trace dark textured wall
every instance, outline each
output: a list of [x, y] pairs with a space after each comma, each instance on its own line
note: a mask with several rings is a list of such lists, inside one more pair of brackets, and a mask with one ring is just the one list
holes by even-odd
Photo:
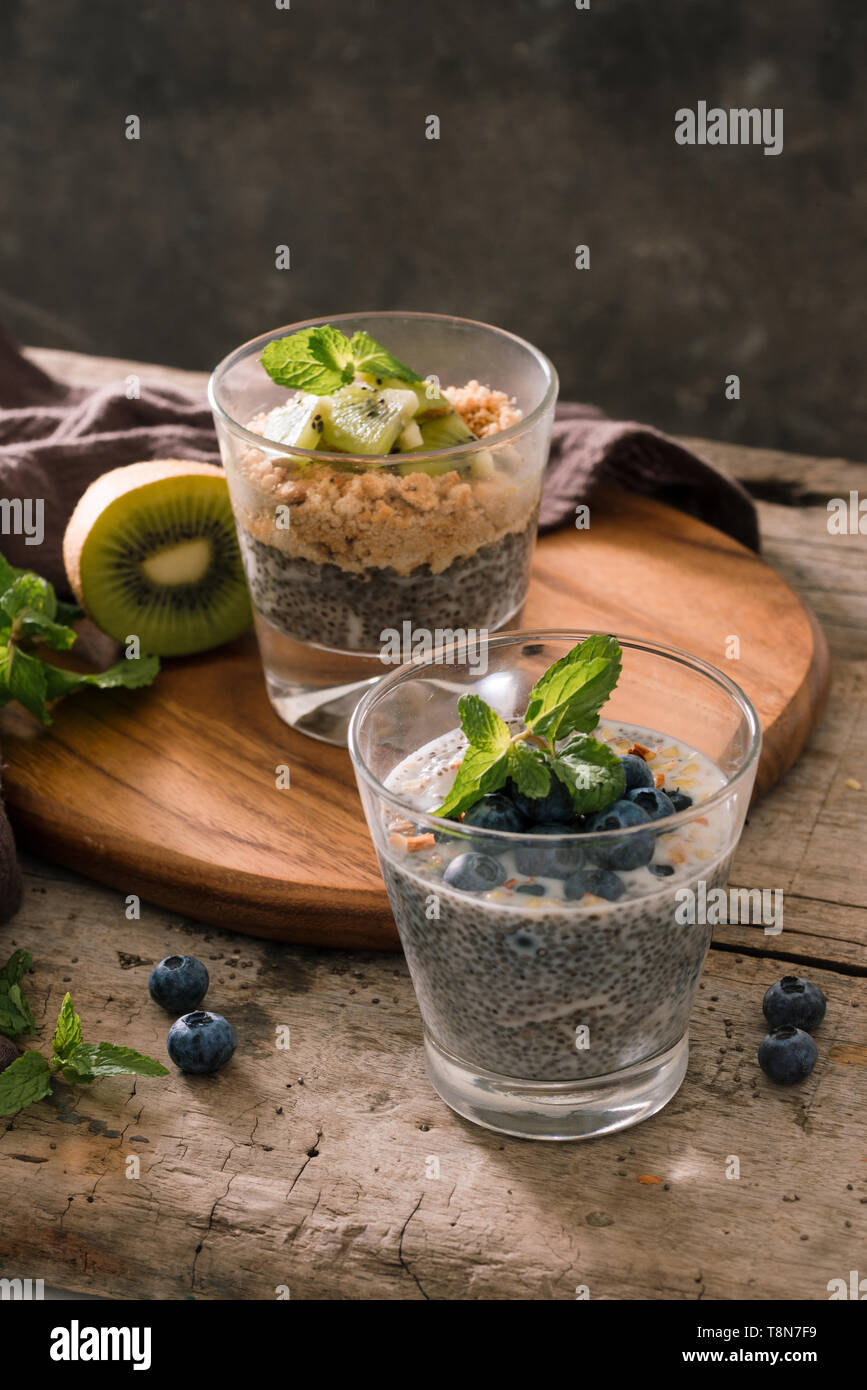
[[[270, 0], [2, 0], [0, 7], [1, 188], [2, 194], [0, 313], [22, 340], [205, 368], [241, 339], [295, 318], [367, 307], [405, 307], [451, 311], [496, 322], [534, 340], [554, 358], [565, 394], [678, 431], [821, 452], [865, 456], [864, 71], [867, 7], [862, 0], [591, 0], [591, 11], [576, 11], [573, 0], [294, 0], [286, 11]], [[785, 148], [776, 159], [755, 148], [683, 148], [674, 142], [674, 111], [698, 102], [785, 108]], [[574, 269], [574, 245], [590, 244], [591, 270]], [[724, 400], [724, 378], [741, 375], [742, 400]], [[274, 247], [291, 247], [291, 271], [274, 268]], [[124, 119], [141, 117], [141, 141], [124, 139]], [[440, 141], [424, 138], [428, 114], [441, 118]]]

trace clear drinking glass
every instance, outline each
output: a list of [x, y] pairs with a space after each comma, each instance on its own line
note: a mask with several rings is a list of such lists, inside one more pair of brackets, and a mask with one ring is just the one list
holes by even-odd
[[[430, 634], [431, 645], [451, 630], [495, 631], [518, 617], [525, 600], [557, 389], [556, 373], [547, 358], [530, 344], [498, 328], [449, 316], [396, 312], [370, 312], [312, 320], [277, 329], [236, 349], [213, 371], [209, 391], [249, 586], [268, 694], [275, 711], [290, 725], [329, 742], [345, 743], [349, 716], [366, 684], [382, 675], [384, 632]], [[291, 394], [271, 381], [258, 360], [269, 341], [327, 321], [349, 336], [362, 329], [426, 377], [435, 376], [441, 386], [462, 386], [474, 379], [514, 398], [524, 418], [499, 434], [450, 449], [391, 456], [391, 461], [299, 449], [264, 440], [249, 425]]]
[[[722, 774], [718, 790], [686, 810], [652, 823], [594, 835], [566, 831], [562, 837], [487, 831], [442, 820], [418, 810], [419, 801], [384, 785], [403, 760], [458, 725], [456, 699], [472, 689], [508, 720], [523, 715], [530, 690], [544, 671], [589, 633], [540, 631], [504, 633], [489, 640], [487, 672], [471, 669], [454, 645], [403, 665], [364, 694], [350, 725], [349, 746], [365, 811], [422, 1014], [427, 1065], [434, 1088], [450, 1106], [466, 1118], [502, 1133], [548, 1139], [582, 1138], [622, 1128], [657, 1112], [675, 1094], [688, 1065], [688, 1016], [712, 932], [701, 906], [713, 888], [724, 888], [750, 800], [762, 738], [757, 716], [744, 692], [716, 668], [675, 649], [622, 637], [623, 671], [618, 685], [602, 712], [603, 721], [648, 727], [705, 756]], [[498, 902], [445, 885], [440, 870], [418, 867], [396, 825], [414, 836], [434, 833], [433, 859], [455, 848], [498, 856], [509, 852], [580, 854], [589, 864], [632, 852], [639, 836], [667, 845], [694, 844], [670, 878], [658, 878], [644, 866], [620, 901], [528, 899]], [[693, 895], [695, 921], [682, 923], [684, 892]]]

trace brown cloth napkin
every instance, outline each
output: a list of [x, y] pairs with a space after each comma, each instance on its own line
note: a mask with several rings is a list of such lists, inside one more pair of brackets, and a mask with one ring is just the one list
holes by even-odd
[[[0, 548], [11, 564], [38, 571], [62, 592], [68, 591], [61, 555], [63, 532], [76, 502], [92, 480], [110, 468], [146, 459], [171, 457], [220, 462], [210, 411], [204, 397], [168, 385], [141, 382], [139, 397], [130, 398], [125, 380], [94, 389], [68, 386], [52, 378], [22, 356], [0, 324], [0, 499], [42, 500], [44, 507], [44, 541], [30, 546], [23, 535], [0, 535]], [[575, 506], [600, 482], [615, 483], [668, 502], [703, 519], [757, 551], [758, 529], [754, 506], [743, 488], [673, 441], [648, 427], [611, 421], [593, 407], [562, 403], [557, 410], [541, 506], [540, 526], [546, 530], [573, 519]], [[11, 916], [19, 904], [21, 888], [11, 831], [0, 804], [0, 922]]]

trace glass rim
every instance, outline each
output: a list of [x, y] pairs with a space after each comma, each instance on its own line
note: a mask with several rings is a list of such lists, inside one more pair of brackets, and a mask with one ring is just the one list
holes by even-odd
[[310, 318], [257, 335], [234, 349], [219, 362], [210, 375], [207, 388], [208, 401], [213, 414], [234, 434], [260, 449], [264, 446], [270, 451], [303, 461], [324, 462], [373, 468], [394, 467], [406, 462], [409, 455], [400, 455], [391, 463], [386, 462], [392, 455], [370, 456], [303, 449], [267, 439], [235, 419], [220, 404], [217, 395], [222, 379], [237, 362], [274, 339], [308, 328], [364, 319], [410, 319], [448, 322], [486, 331], [520, 346], [535, 359], [545, 375], [546, 387], [542, 400], [534, 409], [513, 425], [495, 434], [459, 445], [433, 450], [412, 450], [412, 461], [441, 460], [444, 456], [469, 457], [485, 449], [497, 448], [502, 443], [516, 440], [535, 425], [556, 400], [559, 388], [559, 378], [552, 362], [541, 350], [519, 336], [497, 326], [455, 315], [395, 310], [371, 310]]
[[756, 766], [762, 743], [762, 729], [757, 712], [751, 700], [736, 682], [708, 662], [679, 648], [632, 636], [571, 629], [510, 630], [488, 639], [488, 648], [550, 640], [571, 641], [573, 645], [594, 635], [614, 635], [623, 648], [656, 655], [688, 668], [722, 689], [745, 717], [749, 731], [749, 744], [739, 767], [723, 786], [706, 799], [680, 812], [633, 826], [603, 831], [564, 831], [562, 836], [534, 834], [532, 830], [518, 832], [483, 829], [421, 811], [379, 781], [365, 762], [359, 747], [360, 729], [367, 716], [391, 688], [407, 680], [422, 667], [448, 666], [448, 661], [436, 658], [454, 651], [461, 639], [438, 646], [430, 655], [415, 656], [378, 680], [370, 688], [355, 707], [348, 730], [348, 750], [356, 773], [377, 796], [403, 811], [413, 822], [441, 832], [446, 828], [504, 846], [532, 841], [540, 845], [556, 844], [563, 840], [622, 841], [632, 836], [671, 830], [695, 820], [723, 802]]

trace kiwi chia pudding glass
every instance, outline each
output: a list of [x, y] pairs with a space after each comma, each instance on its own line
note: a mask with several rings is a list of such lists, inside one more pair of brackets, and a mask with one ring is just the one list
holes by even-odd
[[504, 633], [489, 640], [487, 672], [472, 671], [454, 645], [401, 666], [366, 693], [354, 713], [348, 741], [365, 812], [420, 1005], [428, 1073], [440, 1097], [464, 1117], [502, 1133], [546, 1139], [584, 1138], [623, 1128], [659, 1111], [677, 1091], [687, 1068], [689, 1012], [712, 932], [701, 906], [713, 888], [724, 888], [750, 800], [761, 742], [759, 721], [748, 698], [721, 671], [680, 651], [636, 639], [558, 631]]
[[457, 632], [492, 632], [517, 619], [525, 601], [557, 390], [555, 369], [539, 350], [503, 330], [451, 316], [372, 312], [307, 321], [263, 335], [231, 353], [214, 371], [209, 390], [249, 588], [269, 699], [279, 715], [292, 726], [327, 741], [345, 743], [349, 717], [366, 684], [381, 676], [390, 633], [428, 634], [429, 647]]

